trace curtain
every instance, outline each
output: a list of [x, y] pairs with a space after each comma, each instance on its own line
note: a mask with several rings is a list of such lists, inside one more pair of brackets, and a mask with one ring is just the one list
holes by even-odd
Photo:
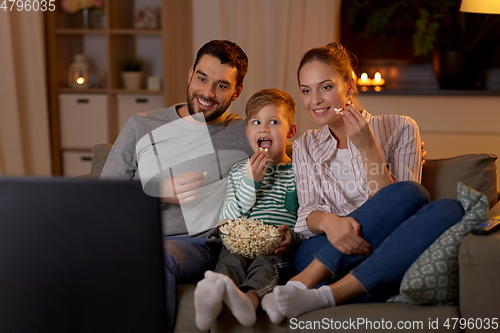
[[11, 12], [1, 10], [0, 15], [0, 159], [0, 175], [51, 175], [51, 167], [47, 91], [45, 67], [45, 55], [44, 20], [43, 13], [33, 11]]
[[301, 58], [305, 52], [314, 47], [321, 46], [333, 41], [340, 41], [340, 22], [341, 0], [221, 0], [221, 37], [235, 42], [245, 51], [249, 59], [249, 70], [244, 82], [243, 94], [231, 105], [231, 111], [243, 116], [246, 102], [251, 95], [260, 89], [269, 88], [279, 88], [289, 93], [294, 99], [297, 105], [295, 120], [299, 128], [296, 138], [308, 129], [318, 127], [303, 110], [297, 79], [297, 69]]

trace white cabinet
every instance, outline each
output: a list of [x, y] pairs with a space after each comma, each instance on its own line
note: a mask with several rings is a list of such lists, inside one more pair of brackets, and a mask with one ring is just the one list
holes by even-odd
[[66, 177], [75, 177], [85, 175], [90, 173], [91, 169], [92, 154], [89, 152], [78, 152], [66, 151], [62, 153], [63, 167], [63, 175]]
[[121, 131], [121, 130], [129, 118], [134, 114], [140, 112], [144, 112], [156, 110], [164, 108], [163, 101], [163, 97], [160, 95], [140, 95], [120, 94], [117, 95], [118, 111], [118, 130]]
[[103, 94], [59, 94], [60, 125], [61, 141], [62, 148], [77, 149], [90, 149], [96, 144], [108, 142], [108, 106], [107, 95]]

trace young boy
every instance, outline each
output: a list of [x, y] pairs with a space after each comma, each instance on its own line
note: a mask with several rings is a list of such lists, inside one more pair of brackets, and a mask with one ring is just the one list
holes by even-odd
[[251, 158], [237, 163], [230, 169], [226, 194], [220, 216], [221, 220], [242, 217], [258, 219], [267, 224], [278, 226], [278, 230], [284, 232], [284, 236], [275, 254], [262, 256], [253, 259], [247, 259], [238, 254], [233, 254], [222, 248], [215, 271], [206, 271], [204, 279], [197, 283], [195, 294], [196, 325], [202, 330], [209, 329], [222, 310], [223, 302], [228, 306], [238, 321], [245, 326], [252, 326], [256, 319], [256, 311], [264, 294], [271, 292], [279, 281], [280, 273], [284, 274], [286, 268], [291, 268], [295, 247], [302, 239], [291, 231], [296, 223], [298, 203], [291, 160], [286, 153], [287, 140], [295, 135], [298, 126], [294, 123], [295, 103], [289, 94], [277, 89], [265, 89], [254, 94], [247, 103], [245, 111], [247, 125], [245, 129], [246, 135], [255, 153]]

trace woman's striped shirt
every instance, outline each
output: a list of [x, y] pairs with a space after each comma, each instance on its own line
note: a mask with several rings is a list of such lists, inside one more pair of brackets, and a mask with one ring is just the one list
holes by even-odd
[[[346, 216], [362, 204], [371, 196], [370, 187], [367, 177], [367, 172], [380, 172], [380, 166], [372, 166], [363, 161], [361, 154], [348, 138], [348, 147], [351, 156], [350, 162], [353, 172], [355, 189], [364, 200], [355, 205], [351, 204], [343, 195], [341, 186], [337, 182], [334, 165], [335, 161], [332, 157], [337, 151], [337, 142], [327, 126], [317, 130], [311, 130], [295, 141], [293, 147], [293, 162], [295, 173], [295, 178], [300, 206], [295, 231], [307, 237], [317, 236], [308, 229], [306, 219], [312, 211], [320, 211], [334, 214], [338, 216]], [[421, 179], [422, 162], [420, 134], [416, 122], [410, 117], [395, 115], [372, 116], [364, 109], [362, 115], [368, 122], [389, 172], [395, 182], [399, 181], [412, 180], [420, 183]]]

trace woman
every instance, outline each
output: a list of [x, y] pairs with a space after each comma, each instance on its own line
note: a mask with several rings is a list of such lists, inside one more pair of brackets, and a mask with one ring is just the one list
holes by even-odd
[[302, 244], [295, 257], [295, 267], [298, 274], [284, 286], [278, 286], [262, 300], [262, 306], [274, 323], [311, 311], [350, 301], [381, 301], [397, 293], [404, 273], [425, 249], [443, 232], [462, 218], [463, 210], [459, 202], [449, 199], [441, 199], [429, 203], [429, 195], [419, 183], [421, 176], [421, 149], [419, 131], [415, 122], [410, 117], [391, 115], [374, 117], [365, 110], [358, 110], [357, 93], [354, 74], [348, 53], [340, 44], [332, 43], [326, 46], [312, 49], [305, 54], [298, 68], [298, 79], [304, 107], [321, 129], [307, 132], [294, 143], [293, 163], [300, 206], [295, 231], [308, 237]]

